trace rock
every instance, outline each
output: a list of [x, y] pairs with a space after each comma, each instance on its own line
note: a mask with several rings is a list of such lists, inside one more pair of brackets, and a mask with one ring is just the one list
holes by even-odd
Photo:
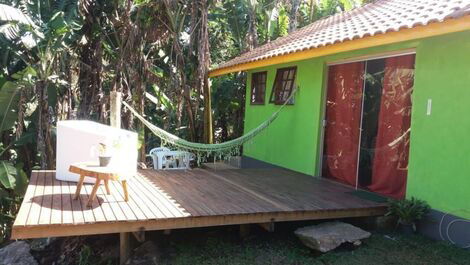
[[157, 264], [160, 259], [160, 252], [158, 246], [152, 241], [146, 241], [141, 245], [137, 248], [135, 249], [133, 254], [126, 263], [126, 265], [138, 265]]
[[323, 253], [334, 249], [342, 244], [347, 242], [352, 243], [357, 246], [361, 244], [361, 240], [370, 237], [370, 233], [347, 223], [339, 222], [326, 222], [318, 225], [310, 226], [297, 229], [295, 233], [305, 245], [313, 249], [323, 252]]
[[40, 238], [38, 239], [34, 239], [30, 241], [30, 246], [31, 250], [36, 251], [42, 251], [47, 247], [58, 238]]
[[16, 241], [6, 246], [0, 250], [0, 265], [37, 265], [38, 263], [30, 253], [30, 246], [27, 242], [23, 241]]

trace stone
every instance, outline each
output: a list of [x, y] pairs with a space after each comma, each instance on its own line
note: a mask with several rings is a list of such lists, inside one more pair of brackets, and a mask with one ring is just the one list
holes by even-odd
[[301, 240], [303, 244], [312, 249], [320, 251], [324, 253], [334, 249], [344, 243], [351, 243], [358, 247], [361, 243], [361, 240], [370, 237], [370, 233], [350, 224], [341, 222], [327, 222], [317, 225], [300, 228], [295, 231], [296, 236]]
[[16, 241], [6, 246], [0, 250], [0, 265], [37, 265], [38, 263], [30, 253], [30, 246], [27, 242], [23, 241]]
[[57, 238], [41, 238], [37, 239], [34, 239], [30, 241], [30, 246], [31, 250], [36, 251], [42, 251], [46, 249], [49, 245], [55, 241], [56, 241]]

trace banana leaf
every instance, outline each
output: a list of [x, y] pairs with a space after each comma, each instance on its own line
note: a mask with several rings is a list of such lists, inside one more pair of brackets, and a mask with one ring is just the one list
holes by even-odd
[[20, 92], [19, 94], [20, 89], [14, 82], [6, 81], [0, 89], [0, 132], [12, 128], [18, 116], [18, 106], [19, 98]]
[[0, 182], [5, 188], [10, 189], [14, 189], [16, 185], [17, 175], [17, 169], [13, 166], [11, 162], [7, 161], [0, 161]]

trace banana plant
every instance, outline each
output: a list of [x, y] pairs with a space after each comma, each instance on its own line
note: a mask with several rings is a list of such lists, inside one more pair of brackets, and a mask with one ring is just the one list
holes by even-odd
[[[5, 64], [1, 66], [3, 76], [13, 82], [19, 84], [19, 80], [15, 78], [15, 74], [27, 68], [34, 68], [33, 86], [35, 90], [34, 97], [27, 100], [36, 100], [38, 104], [36, 125], [37, 131], [37, 150], [41, 168], [53, 167], [54, 155], [52, 144], [51, 126], [52, 122], [49, 111], [49, 102], [56, 98], [55, 85], [66, 83], [61, 77], [61, 73], [57, 72], [58, 60], [63, 53], [72, 53], [71, 45], [78, 41], [78, 34], [76, 34], [80, 27], [77, 19], [78, 9], [77, 1], [67, 0], [50, 2], [45, 0], [31, 1], [18, 1], [17, 6], [0, 4], [0, 43], [7, 52]], [[0, 131], [10, 129], [14, 120], [9, 116], [1, 114], [15, 112], [11, 104], [6, 104], [0, 114], [4, 121], [0, 126]], [[1, 93], [11, 100], [15, 100], [19, 90], [10, 83]]]
[[[55, 86], [62, 82], [60, 73], [56, 72], [56, 64], [60, 55], [71, 51], [70, 44], [77, 40], [75, 32], [80, 24], [75, 20], [77, 16], [77, 1], [50, 1], [42, 0], [32, 1], [24, 0], [22, 1], [13, 1], [8, 4], [0, 4], [0, 133], [9, 136], [6, 146], [0, 143], [0, 244], [3, 239], [8, 238], [10, 228], [21, 201], [27, 182], [27, 177], [23, 169], [23, 164], [17, 161], [19, 145], [30, 141], [25, 138], [30, 138], [37, 143], [36, 149], [40, 155], [42, 168], [51, 165], [53, 154], [51, 144], [51, 120], [49, 116], [49, 100], [54, 99]], [[21, 136], [24, 115], [29, 115], [28, 132]], [[26, 105], [37, 106], [28, 110]], [[24, 99], [25, 94], [28, 98]]]

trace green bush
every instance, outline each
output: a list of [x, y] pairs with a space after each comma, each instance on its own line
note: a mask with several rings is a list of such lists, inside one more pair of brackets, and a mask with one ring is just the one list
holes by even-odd
[[411, 199], [397, 200], [389, 200], [388, 205], [388, 213], [385, 215], [392, 215], [398, 217], [398, 224], [407, 225], [412, 225], [414, 230], [416, 231], [416, 221], [420, 220], [425, 215], [429, 212], [430, 208], [428, 204], [424, 201], [412, 197]]
[[26, 174], [22, 169], [22, 165], [20, 164], [15, 167], [10, 161], [0, 160], [0, 245], [5, 240], [9, 238], [11, 227], [22, 200], [28, 181]]

